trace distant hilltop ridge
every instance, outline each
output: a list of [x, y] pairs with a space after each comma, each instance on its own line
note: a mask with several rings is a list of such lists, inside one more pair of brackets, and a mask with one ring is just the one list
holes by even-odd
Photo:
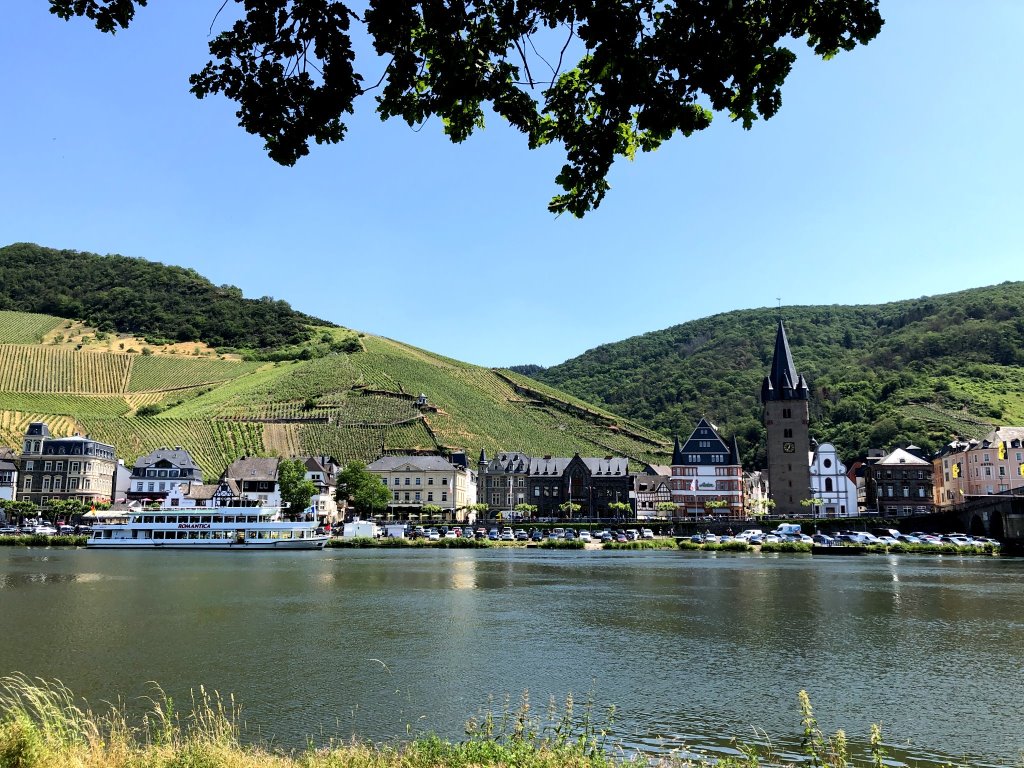
[[229, 285], [216, 286], [194, 270], [116, 255], [105, 256], [72, 250], [56, 250], [29, 243], [19, 243], [0, 248], [0, 309], [46, 314], [83, 321], [99, 330], [179, 342], [200, 341], [214, 347], [261, 351], [308, 343], [316, 338], [316, 329], [334, 327], [332, 323], [293, 310], [287, 302], [265, 298], [256, 300], [244, 298], [240, 289]]
[[810, 433], [816, 441], [834, 443], [845, 457], [865, 456], [869, 448], [914, 444], [933, 452], [956, 437], [981, 437], [999, 424], [1024, 425], [1024, 282], [1008, 282], [994, 286], [877, 305], [839, 306], [801, 306], [732, 311], [600, 346], [554, 367], [514, 366], [512, 370], [573, 394], [668, 435], [708, 415], [728, 434], [736, 434], [746, 466], [764, 466], [765, 448], [759, 401], [762, 380], [771, 363], [776, 325], [782, 314], [796, 364], [810, 388]]

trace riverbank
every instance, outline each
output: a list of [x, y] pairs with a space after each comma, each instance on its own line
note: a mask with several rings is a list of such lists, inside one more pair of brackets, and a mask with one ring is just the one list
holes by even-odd
[[[864, 757], [855, 757], [843, 730], [829, 737], [819, 729], [805, 691], [798, 696], [803, 754], [776, 754], [770, 746], [738, 744], [736, 755], [701, 756], [671, 752], [664, 755], [629, 754], [607, 738], [605, 728], [597, 723], [588, 702], [577, 715], [571, 696], [560, 711], [551, 704], [544, 716], [534, 715], [525, 693], [517, 710], [485, 714], [466, 723], [467, 739], [457, 742], [429, 735], [391, 744], [329, 741], [324, 747], [311, 743], [302, 751], [286, 751], [259, 740], [248, 742], [241, 726], [241, 711], [233, 697], [225, 698], [201, 688], [192, 694], [192, 712], [183, 711], [159, 690], [144, 716], [133, 718], [114, 704], [97, 713], [60, 683], [33, 682], [18, 674], [0, 679], [0, 766], [7, 768], [260, 768], [582, 768], [614, 768], [639, 765], [672, 768], [756, 768], [765, 763], [784, 768], [803, 766], [810, 762], [823, 768], [848, 768], [859, 765], [882, 768], [886, 754], [879, 726], [871, 726]], [[606, 720], [614, 720], [614, 710], [608, 711]]]
[[[376, 548], [403, 549], [493, 549], [497, 548], [520, 549], [615, 550], [677, 550], [709, 552], [813, 553], [813, 545], [800, 542], [785, 542], [751, 545], [738, 541], [719, 543], [695, 543], [687, 539], [661, 538], [620, 543], [614, 542], [585, 544], [579, 541], [549, 540], [538, 542], [507, 542], [461, 538], [430, 541], [426, 539], [384, 538], [358, 538], [333, 538], [328, 541], [327, 548], [351, 549]], [[822, 554], [921, 554], [975, 556], [997, 556], [1001, 554], [1000, 549], [992, 545], [968, 546], [917, 544], [897, 544], [893, 545], [847, 545], [831, 548], [832, 553], [818, 552]], [[58, 535], [22, 534], [0, 536], [0, 546], [51, 547], [86, 547], [88, 537], [83, 535]]]

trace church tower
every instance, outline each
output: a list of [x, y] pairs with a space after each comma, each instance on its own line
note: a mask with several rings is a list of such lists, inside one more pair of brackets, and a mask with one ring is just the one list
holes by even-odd
[[764, 423], [767, 434], [767, 449], [769, 493], [775, 504], [774, 513], [797, 517], [808, 514], [809, 510], [801, 506], [800, 502], [810, 496], [809, 456], [810, 452], [808, 424], [809, 418], [809, 389], [803, 377], [796, 372], [782, 320], [778, 324], [772, 367], [762, 385], [761, 396]]

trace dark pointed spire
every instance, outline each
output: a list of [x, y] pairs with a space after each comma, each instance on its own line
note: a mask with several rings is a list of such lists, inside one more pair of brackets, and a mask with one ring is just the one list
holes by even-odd
[[683, 465], [683, 457], [679, 438], [677, 434], [675, 437], [672, 461], [672, 465]]
[[485, 448], [482, 448], [480, 454], [479, 460], [479, 464], [483, 465], [488, 463], [486, 452]]
[[761, 397], [763, 402], [770, 400], [804, 400], [809, 398], [809, 391], [804, 376], [797, 374], [783, 324], [780, 318], [778, 325], [772, 365], [769, 376], [763, 381]]
[[732, 465], [740, 465], [741, 463], [737, 440], [735, 434], [732, 437], [730, 448], [730, 458], [729, 463]]

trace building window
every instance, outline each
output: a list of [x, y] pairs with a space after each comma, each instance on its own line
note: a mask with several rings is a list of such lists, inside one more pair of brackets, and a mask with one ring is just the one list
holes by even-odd
[[410, 500], [410, 496], [409, 492], [405, 492], [404, 495], [404, 501], [408, 502]]
[[[430, 485], [434, 485], [434, 478], [430, 476], [427, 480], [427, 484]], [[490, 483], [488, 480], [488, 485], [490, 485]]]
[[69, 484], [68, 486], [69, 490], [77, 490], [79, 485], [79, 480], [77, 477], [69, 478]]
[[784, 429], [784, 437], [787, 438], [792, 438], [793, 436], [793, 431], [791, 428], [788, 428]]
[[62, 476], [55, 476], [53, 479], [53, 490], [58, 492], [61, 488], [62, 484]]
[[155, 490], [155, 483], [153, 482], [148, 482], [147, 487], [147, 491], [152, 492]]
[[442, 502], [446, 502], [448, 500], [448, 496], [447, 492], [442, 492], [442, 496], [441, 500]]
[[52, 462], [50, 461], [45, 461], [44, 464], [44, 471], [48, 472], [53, 470], [52, 469]]
[[404, 484], [408, 486], [409, 485], [411, 484], [411, 480], [409, 477], [405, 477], [405, 481]]
[[421, 499], [421, 492], [417, 491], [416, 493], [415, 491], [415, 501], [419, 502]]
[[790, 408], [784, 408], [782, 412], [782, 417], [786, 419], [792, 418], [792, 413]]
[[64, 468], [64, 462], [62, 461], [57, 461], [55, 464], [55, 471], [60, 472], [62, 472]]
[[32, 478], [30, 476], [26, 476], [23, 483], [23, 487], [26, 491], [31, 489], [31, 482]]
[[397, 491], [395, 491], [393, 495], [394, 497], [394, 501], [399, 501], [399, 492]]
[[427, 501], [431, 503], [434, 499], [433, 498], [433, 492], [428, 492], [427, 495]]
[[443, 486], [447, 486], [448, 484], [448, 479], [447, 477], [443, 477], [441, 480], [442, 487]]
[[25, 462], [25, 466], [24, 467], [25, 471], [32, 471], [34, 466], [34, 462], [30, 460]]
[[51, 478], [48, 476], [44, 476], [42, 482], [42, 491], [49, 491], [50, 489]]
[[416, 477], [415, 480], [415, 484], [416, 486], [420, 486], [421, 484], [421, 479], [420, 477]]

